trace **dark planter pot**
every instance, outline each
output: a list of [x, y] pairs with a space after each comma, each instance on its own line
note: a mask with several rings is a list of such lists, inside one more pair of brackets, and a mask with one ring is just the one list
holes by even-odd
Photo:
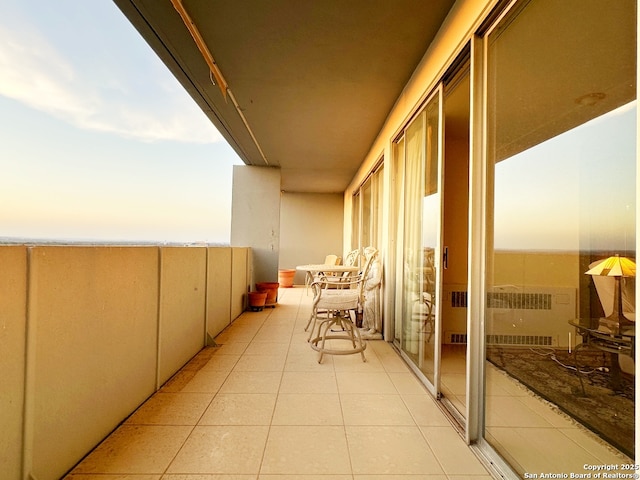
[[266, 299], [265, 306], [270, 307], [274, 307], [277, 303], [277, 299], [279, 284], [278, 282], [257, 282], [256, 285], [256, 289], [260, 292], [266, 292], [267, 296]]
[[248, 301], [249, 307], [251, 311], [262, 311], [266, 304], [267, 292], [263, 292], [257, 291], [259, 292], [248, 292]]

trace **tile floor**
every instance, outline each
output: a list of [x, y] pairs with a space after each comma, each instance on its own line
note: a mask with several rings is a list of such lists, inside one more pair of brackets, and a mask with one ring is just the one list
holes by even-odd
[[513, 380], [503, 372], [491, 366], [487, 372], [487, 384], [488, 388], [486, 408], [486, 437], [490, 444], [507, 459], [512, 467], [522, 476], [527, 472], [547, 471], [567, 474], [578, 473], [590, 473], [584, 469], [584, 465], [615, 464], [633, 464], [632, 460], [609, 445], [576, 421]]
[[[583, 465], [611, 464], [633, 464], [633, 460], [613, 448], [595, 434], [514, 380], [487, 361], [486, 439], [509, 463], [522, 478], [525, 473], [553, 472], [558, 473], [587, 473]], [[466, 401], [465, 350], [457, 346], [445, 346], [443, 350], [441, 390], [459, 412], [464, 412]]]
[[373, 480], [437, 480], [456, 479], [489, 480], [491, 476], [468, 448], [432, 399], [389, 345], [382, 341], [369, 341], [365, 354], [368, 362], [362, 362], [359, 355], [325, 356], [322, 364], [317, 364], [317, 353], [310, 348], [304, 328], [310, 311], [311, 296], [302, 288], [280, 289], [278, 307], [260, 312], [246, 312], [216, 338], [219, 347], [205, 349], [134, 413], [67, 476], [67, 480]]

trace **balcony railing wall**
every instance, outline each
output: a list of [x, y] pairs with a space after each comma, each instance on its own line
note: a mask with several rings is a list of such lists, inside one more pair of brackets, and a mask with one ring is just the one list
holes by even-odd
[[251, 282], [251, 251], [247, 248], [216, 247], [0, 246], [0, 432], [0, 478], [10, 480], [28, 478], [51, 480], [58, 479], [115, 428], [204, 346], [244, 310], [246, 292]]

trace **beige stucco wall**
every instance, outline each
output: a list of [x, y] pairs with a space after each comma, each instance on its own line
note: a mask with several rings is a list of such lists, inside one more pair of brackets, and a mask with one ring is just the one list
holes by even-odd
[[206, 313], [209, 305], [226, 304], [230, 308], [219, 310], [217, 324], [208, 324], [208, 333], [214, 337], [243, 311], [250, 249], [223, 249], [229, 259], [235, 254], [236, 262], [228, 262], [223, 276], [229, 288], [220, 290], [211, 289], [207, 282], [208, 248], [146, 247], [0, 246], [0, 352], [0, 479], [15, 480], [32, 477], [41, 480], [59, 479], [145, 400], [166, 380], [199, 351], [206, 342]]
[[227, 327], [231, 321], [231, 289], [232, 267], [232, 249], [229, 247], [217, 247], [215, 248], [208, 248], [207, 269], [207, 332], [209, 337], [214, 338], [216, 333]]
[[158, 276], [157, 248], [114, 248], [39, 247], [31, 249], [27, 353], [27, 444], [34, 448], [27, 462], [37, 479], [53, 478], [71, 466], [85, 454], [87, 445], [95, 445], [154, 391], [156, 366]]
[[[294, 269], [298, 265], [313, 263], [322, 263], [328, 254], [344, 256], [342, 241], [344, 209], [344, 200], [342, 194], [321, 194], [283, 193], [281, 200], [281, 228], [280, 239], [281, 251], [279, 263], [279, 269]], [[296, 272], [294, 283], [303, 285], [305, 277], [305, 272]]]
[[21, 466], [22, 426], [24, 394], [26, 315], [27, 260], [26, 246], [0, 248], [0, 393], [0, 478], [13, 479], [19, 478]]
[[205, 332], [206, 261], [207, 251], [203, 248], [162, 247], [160, 251], [161, 255], [161, 279], [159, 321], [159, 332], [158, 387], [164, 383], [197, 352], [204, 346], [206, 341]]
[[[252, 284], [252, 278], [256, 275], [252, 271], [254, 265], [251, 257], [254, 249], [237, 247], [232, 249], [231, 265], [233, 274], [231, 279], [230, 314], [230, 318], [234, 319], [238, 316], [245, 310], [247, 302], [247, 292], [250, 291]], [[265, 281], [258, 279], [256, 281]]]
[[280, 215], [281, 173], [279, 168], [242, 165], [233, 165], [233, 186], [231, 236], [231, 247], [251, 247], [253, 254], [253, 269], [254, 281], [261, 282], [276, 282], [278, 275], [278, 261], [280, 246]]

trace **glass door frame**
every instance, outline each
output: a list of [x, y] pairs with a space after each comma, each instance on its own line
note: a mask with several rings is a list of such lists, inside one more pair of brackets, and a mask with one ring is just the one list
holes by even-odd
[[485, 438], [485, 406], [486, 344], [485, 327], [487, 246], [489, 232], [486, 228], [490, 197], [488, 193], [493, 190], [492, 177], [488, 175], [487, 129], [488, 121], [487, 116], [488, 94], [487, 90], [488, 72], [488, 59], [487, 54], [490, 31], [497, 26], [519, 0], [512, 0], [501, 5], [499, 14], [495, 16], [475, 33], [470, 40], [471, 53], [470, 64], [471, 85], [470, 98], [470, 121], [471, 127], [470, 146], [469, 199], [469, 258], [474, 260], [469, 262], [467, 327], [468, 339], [467, 362], [467, 420], [465, 432], [466, 443], [484, 460], [485, 465], [502, 478], [515, 480], [519, 478], [511, 466], [494, 448]]
[[[438, 170], [436, 182], [439, 201], [436, 236], [436, 244], [434, 253], [435, 279], [435, 294], [436, 302], [434, 310], [434, 322], [433, 381], [430, 380], [420, 367], [424, 352], [421, 340], [418, 352], [418, 364], [402, 349], [404, 338], [396, 339], [400, 342], [398, 346], [401, 355], [416, 375], [420, 378], [427, 389], [436, 399], [440, 397], [440, 364], [441, 344], [440, 340], [442, 335], [441, 327], [442, 257], [443, 242], [442, 238], [443, 202], [443, 133], [444, 116], [443, 101], [443, 84], [441, 80], [425, 99], [405, 126], [396, 143], [405, 136], [406, 129], [417, 116], [425, 113], [429, 103], [437, 99], [437, 114], [438, 118], [437, 141], [437, 166]], [[398, 228], [402, 237], [398, 242], [398, 250], [397, 260], [398, 272], [403, 272], [405, 229], [405, 199], [403, 193], [400, 197], [402, 217], [402, 228]], [[399, 332], [404, 333], [404, 322], [412, 320], [404, 318], [402, 313], [404, 302], [403, 294], [404, 290], [404, 275], [397, 275], [396, 291], [400, 292], [396, 298], [396, 319], [401, 319], [403, 325]], [[407, 177], [405, 163], [400, 168], [403, 186]], [[420, 170], [424, 180], [424, 160]], [[425, 133], [425, 149], [428, 148]], [[406, 138], [404, 138], [405, 149], [407, 148]], [[425, 116], [425, 132], [426, 130], [426, 114]], [[405, 150], [404, 161], [407, 156]], [[424, 188], [421, 194], [424, 195]]]
[[[493, 231], [487, 227], [487, 218], [492, 209], [493, 175], [490, 171], [488, 145], [488, 84], [489, 66], [488, 62], [490, 34], [499, 27], [506, 16], [511, 15], [520, 7], [526, 5], [526, 1], [512, 0], [501, 4], [499, 13], [487, 19], [486, 25], [479, 28], [471, 38], [471, 96], [470, 195], [470, 229], [469, 257], [475, 259], [469, 265], [468, 332], [467, 389], [467, 418], [466, 441], [477, 454], [486, 460], [486, 464], [503, 478], [512, 479], [520, 478], [512, 467], [485, 438], [486, 376], [486, 359], [485, 352], [486, 342], [485, 327], [486, 291], [486, 274], [489, 264], [488, 244], [493, 243]], [[640, 174], [636, 176], [636, 193], [640, 184]], [[636, 235], [636, 251], [638, 245], [640, 236]], [[636, 296], [640, 291], [640, 285], [636, 285]], [[636, 233], [640, 227], [640, 224], [636, 223]], [[636, 196], [636, 203], [640, 197]]]

